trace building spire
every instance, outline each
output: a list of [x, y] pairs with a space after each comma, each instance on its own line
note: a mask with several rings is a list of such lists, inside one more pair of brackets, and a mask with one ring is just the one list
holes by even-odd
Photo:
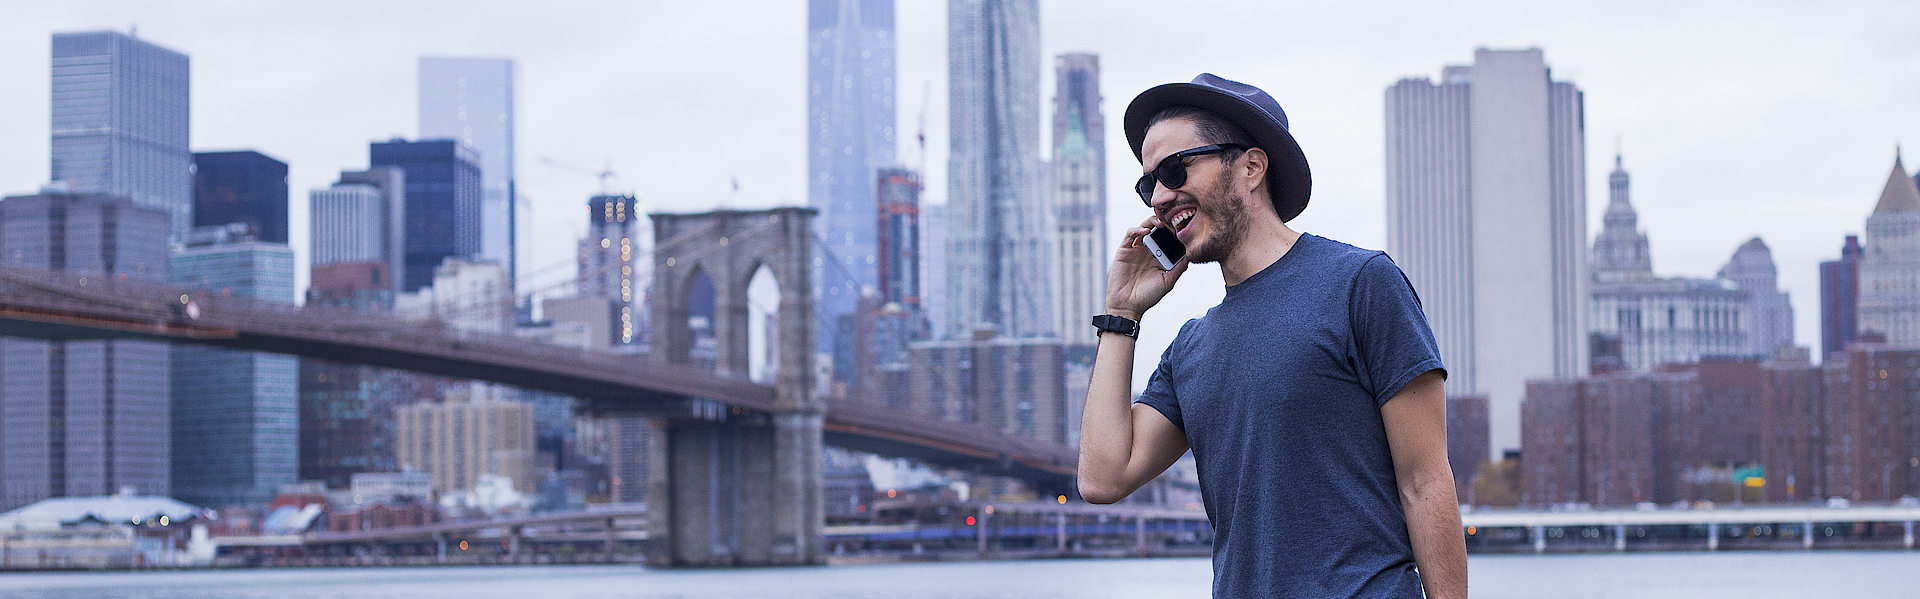
[[1629, 197], [1630, 178], [1623, 165], [1623, 157], [1616, 138], [1616, 167], [1609, 176], [1610, 198], [1603, 220], [1603, 228], [1594, 241], [1590, 261], [1595, 281], [1605, 283], [1651, 280], [1653, 277], [1647, 236], [1638, 229], [1637, 213], [1631, 205]]
[[1891, 173], [1873, 212], [1875, 214], [1902, 212], [1920, 212], [1920, 189], [1916, 189], [1916, 183], [1905, 170], [1898, 146], [1896, 146], [1896, 160]]

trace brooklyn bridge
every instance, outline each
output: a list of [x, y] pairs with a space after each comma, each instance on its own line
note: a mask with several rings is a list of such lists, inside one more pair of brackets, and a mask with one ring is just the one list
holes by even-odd
[[[811, 276], [811, 209], [784, 208], [681, 215], [657, 214], [652, 354], [646, 358], [557, 346], [506, 336], [457, 331], [430, 323], [318, 307], [304, 308], [118, 277], [0, 266], [0, 335], [51, 340], [146, 339], [276, 353], [485, 381], [579, 397], [588, 413], [643, 413], [652, 416], [647, 487], [649, 562], [679, 565], [764, 565], [817, 563], [823, 560], [821, 447], [827, 445], [920, 461], [929, 465], [1016, 478], [1049, 495], [1069, 490], [1077, 456], [1071, 447], [1014, 435], [984, 424], [936, 418], [877, 403], [824, 396], [817, 392], [811, 363], [815, 336]], [[764, 268], [772, 272], [781, 289], [778, 316], [779, 361], [773, 386], [749, 381], [746, 293], [749, 280]], [[717, 357], [711, 370], [694, 366], [687, 289], [697, 273], [713, 282], [716, 299], [713, 333]]]

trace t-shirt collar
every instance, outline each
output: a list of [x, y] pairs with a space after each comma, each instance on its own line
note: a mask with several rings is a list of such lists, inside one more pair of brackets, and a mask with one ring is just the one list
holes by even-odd
[[1276, 273], [1286, 270], [1286, 264], [1295, 261], [1294, 256], [1302, 251], [1305, 246], [1317, 242], [1317, 237], [1309, 233], [1302, 232], [1291, 248], [1271, 264], [1236, 285], [1229, 285], [1225, 287], [1227, 297], [1231, 297], [1253, 287], [1258, 283], [1267, 279], [1277, 277]]

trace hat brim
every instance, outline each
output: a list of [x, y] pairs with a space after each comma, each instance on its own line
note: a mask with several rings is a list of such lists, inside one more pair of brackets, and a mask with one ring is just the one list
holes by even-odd
[[1215, 113], [1243, 129], [1270, 158], [1267, 182], [1270, 199], [1283, 222], [1292, 220], [1307, 207], [1311, 191], [1310, 169], [1302, 151], [1287, 129], [1278, 125], [1271, 116], [1247, 100], [1207, 86], [1189, 83], [1169, 83], [1146, 90], [1132, 101], [1124, 114], [1123, 127], [1136, 160], [1140, 159], [1148, 122], [1159, 111], [1170, 106], [1192, 105]]

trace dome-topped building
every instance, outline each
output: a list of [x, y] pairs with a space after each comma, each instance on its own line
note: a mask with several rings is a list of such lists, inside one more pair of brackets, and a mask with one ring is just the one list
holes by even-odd
[[[1653, 272], [1648, 235], [1638, 227], [1638, 216], [1629, 199], [1629, 177], [1618, 154], [1615, 169], [1609, 176], [1610, 198], [1602, 230], [1594, 239], [1590, 261], [1591, 273], [1592, 370], [1596, 373], [1613, 370], [1648, 371], [1662, 364], [1696, 362], [1707, 356], [1744, 356], [1753, 354], [1752, 293], [1732, 279], [1659, 278]], [[1765, 272], [1771, 277], [1772, 265], [1770, 254], [1765, 259]]]

